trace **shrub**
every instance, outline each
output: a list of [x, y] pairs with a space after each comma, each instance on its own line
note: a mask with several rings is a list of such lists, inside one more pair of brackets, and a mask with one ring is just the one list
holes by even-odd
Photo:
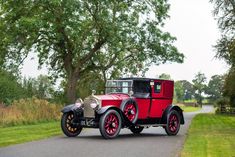
[[224, 97], [223, 97], [219, 99], [218, 99], [215, 104], [216, 109], [216, 113], [226, 112], [225, 111], [227, 106], [229, 106], [229, 102], [228, 98]]
[[58, 120], [60, 119], [60, 111], [63, 105], [59, 105], [51, 103], [50, 104], [47, 100], [43, 100], [35, 98], [29, 98], [27, 99], [22, 99], [14, 101], [11, 106], [6, 106], [0, 105], [0, 126], [8, 126], [24, 124], [30, 124], [40, 122]]
[[25, 95], [25, 91], [17, 81], [17, 78], [13, 76], [13, 75], [8, 72], [4, 71], [0, 69], [0, 103], [3, 102], [3, 103], [8, 105], [12, 103], [13, 100], [22, 98], [26, 97]]

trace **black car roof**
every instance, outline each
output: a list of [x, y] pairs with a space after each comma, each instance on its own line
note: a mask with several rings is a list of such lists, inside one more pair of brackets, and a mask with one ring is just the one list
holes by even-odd
[[[131, 80], [136, 81], [134, 80], [139, 81], [145, 81], [158, 80], [166, 80], [164, 79], [150, 78], [134, 77], [129, 77], [131, 78], [120, 78], [117, 80]], [[168, 80], [171, 81], [173, 80]]]

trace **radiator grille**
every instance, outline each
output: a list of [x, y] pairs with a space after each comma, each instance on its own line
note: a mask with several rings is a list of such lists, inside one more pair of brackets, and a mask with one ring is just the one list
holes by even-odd
[[94, 100], [94, 98], [93, 97], [89, 97], [85, 99], [84, 102], [84, 117], [95, 117], [95, 112], [90, 106], [90, 105]]

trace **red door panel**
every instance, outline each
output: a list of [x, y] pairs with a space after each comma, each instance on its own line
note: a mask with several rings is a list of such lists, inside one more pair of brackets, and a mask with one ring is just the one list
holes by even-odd
[[172, 104], [173, 93], [173, 89], [174, 85], [173, 81], [159, 80], [155, 80], [153, 85], [151, 86], [152, 90], [152, 101], [149, 113], [149, 117], [152, 118], [157, 118], [161, 117], [164, 111], [167, 107], [168, 105]]
[[150, 99], [144, 99], [136, 98], [136, 101], [138, 105], [139, 111], [138, 119], [146, 119], [148, 116], [148, 114], [150, 106]]
[[162, 99], [152, 99], [152, 103], [151, 108], [149, 113], [149, 117], [152, 118], [157, 118], [162, 117], [162, 115], [164, 111], [167, 107], [168, 105], [172, 103], [172, 100]]

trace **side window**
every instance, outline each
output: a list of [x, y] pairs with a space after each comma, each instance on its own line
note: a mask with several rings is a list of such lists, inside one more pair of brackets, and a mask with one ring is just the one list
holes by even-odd
[[161, 83], [160, 82], [156, 82], [154, 86], [154, 93], [160, 93], [161, 91]]

